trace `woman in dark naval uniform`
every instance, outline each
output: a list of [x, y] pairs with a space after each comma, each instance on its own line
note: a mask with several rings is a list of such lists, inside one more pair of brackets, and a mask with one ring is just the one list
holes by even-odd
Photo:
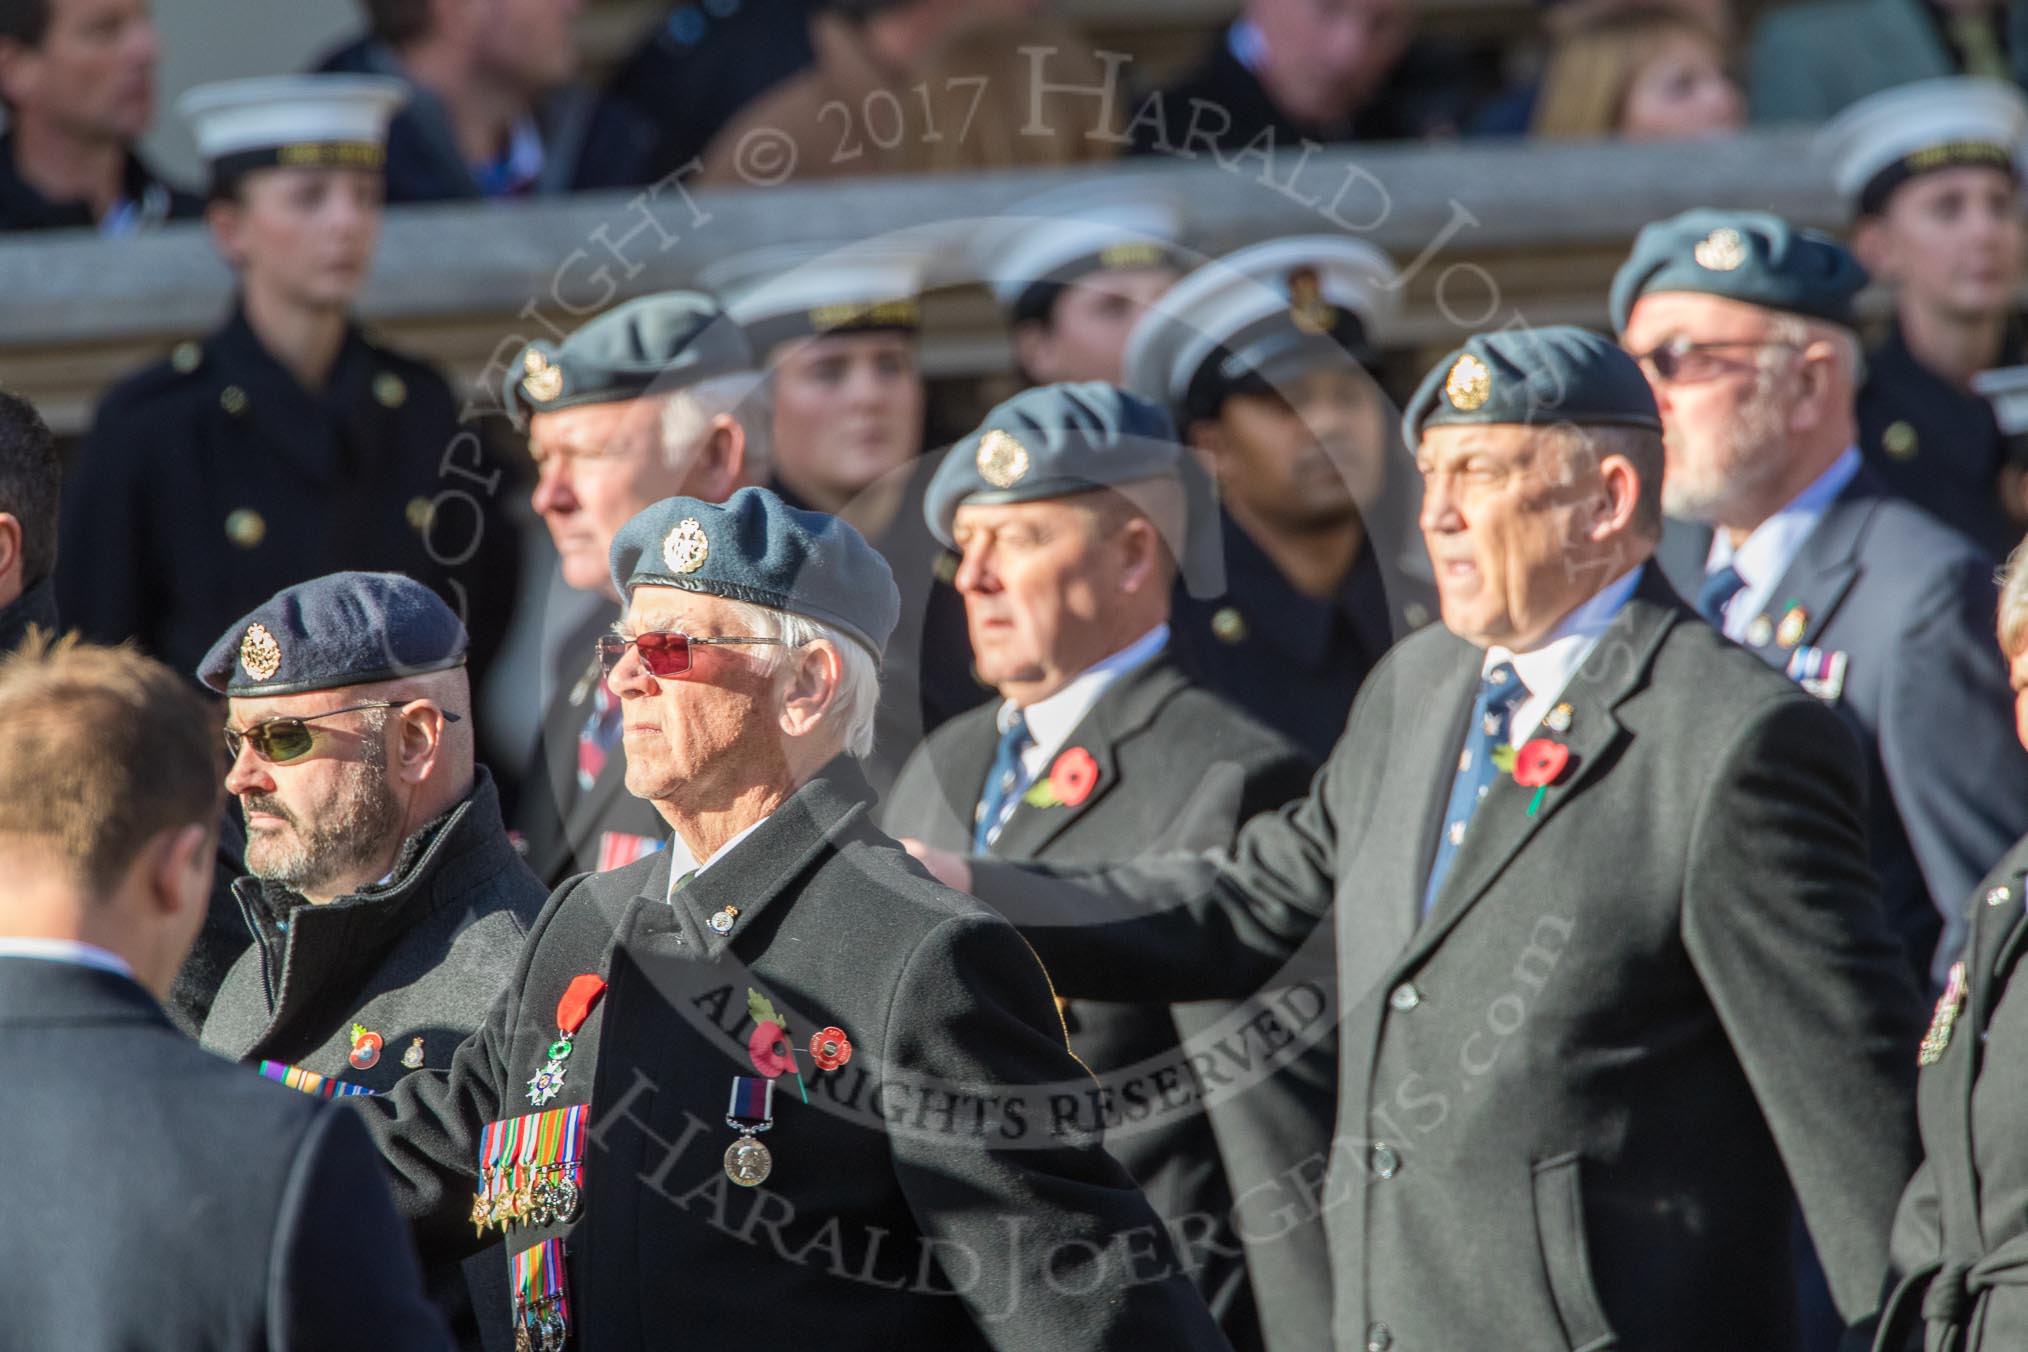
[[65, 492], [57, 591], [67, 620], [98, 640], [137, 639], [151, 654], [191, 672], [222, 628], [281, 588], [339, 570], [398, 571], [433, 585], [466, 620], [477, 647], [498, 636], [513, 597], [516, 545], [500, 510], [512, 490], [475, 432], [461, 428], [452, 390], [430, 367], [368, 341], [349, 315], [370, 268], [382, 218], [385, 128], [404, 96], [398, 82], [373, 77], [313, 75], [235, 81], [192, 89], [180, 102], [210, 169], [209, 227], [217, 250], [237, 275], [238, 295], [225, 325], [118, 384], [103, 400]]

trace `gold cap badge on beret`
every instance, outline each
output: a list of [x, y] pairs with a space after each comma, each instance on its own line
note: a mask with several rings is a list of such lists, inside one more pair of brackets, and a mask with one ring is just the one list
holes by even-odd
[[709, 556], [709, 542], [699, 522], [694, 518], [685, 518], [665, 539], [663, 549], [664, 562], [671, 572], [678, 574], [689, 574], [700, 568]]
[[243, 637], [239, 652], [240, 661], [247, 674], [257, 681], [264, 681], [272, 677], [278, 669], [282, 658], [281, 649], [271, 633], [260, 623], [251, 624]]
[[1485, 404], [1491, 393], [1491, 373], [1488, 367], [1474, 355], [1468, 353], [1458, 358], [1447, 375], [1444, 388], [1445, 395], [1453, 406], [1462, 411], [1474, 411]]
[[994, 487], [1004, 489], [1010, 487], [1026, 475], [1031, 466], [1030, 454], [1021, 442], [1004, 430], [992, 429], [981, 438], [975, 457], [976, 467], [981, 477]]
[[1731, 227], [1721, 227], [1711, 231], [1693, 250], [1693, 258], [1702, 267], [1713, 272], [1728, 272], [1740, 268], [1748, 260], [1748, 251], [1744, 239], [1738, 230]]
[[562, 369], [552, 364], [541, 350], [531, 348], [526, 353], [523, 362], [525, 377], [522, 383], [523, 390], [530, 398], [539, 402], [547, 402], [554, 399], [563, 391], [564, 375]]

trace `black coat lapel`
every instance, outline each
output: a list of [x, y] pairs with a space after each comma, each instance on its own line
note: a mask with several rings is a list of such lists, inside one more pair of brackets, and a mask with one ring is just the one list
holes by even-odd
[[994, 854], [1014, 858], [1033, 858], [1110, 793], [1119, 780], [1117, 747], [1144, 729], [1169, 699], [1188, 685], [1187, 679], [1165, 651], [1114, 681], [1076, 726], [1037, 779], [1046, 778], [1057, 761], [1077, 747], [1089, 752], [1097, 767], [1097, 778], [1087, 798], [1074, 805], [1038, 807], [1024, 800], [1018, 803], [992, 848]]
[[1571, 760], [1558, 781], [1542, 792], [1540, 805], [1532, 815], [1527, 810], [1538, 792], [1501, 777], [1479, 807], [1429, 915], [1409, 947], [1413, 958], [1433, 947], [1486, 892], [1540, 828], [1595, 779], [1626, 732], [1614, 712], [1619, 703], [1645, 683], [1656, 648], [1675, 624], [1694, 617], [1654, 568], [1646, 569], [1632, 597], [1614, 618], [1559, 698], [1574, 710], [1573, 726], [1565, 735], [1542, 730], [1536, 736], [1568, 746]]

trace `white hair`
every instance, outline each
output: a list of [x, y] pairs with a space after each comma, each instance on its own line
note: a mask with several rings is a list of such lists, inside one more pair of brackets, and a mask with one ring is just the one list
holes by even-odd
[[1767, 333], [1768, 346], [1759, 353], [1757, 394], [1768, 395], [1804, 347], [1816, 340], [1831, 344], [1839, 373], [1855, 387], [1864, 379], [1864, 355], [1858, 335], [1850, 328], [1824, 321], [1814, 321], [1792, 314], [1780, 313], [1771, 317]]
[[769, 654], [769, 673], [778, 671], [789, 662], [789, 651], [822, 640], [839, 653], [841, 673], [839, 686], [825, 717], [825, 725], [839, 731], [842, 752], [862, 761], [872, 753], [879, 693], [878, 664], [870, 650], [835, 627], [813, 619], [753, 603], [726, 600], [724, 605], [753, 636], [780, 640], [789, 647], [756, 650]]
[[768, 479], [771, 454], [771, 417], [765, 389], [765, 377], [757, 371], [741, 371], [706, 379], [673, 392], [666, 397], [661, 417], [661, 442], [666, 464], [674, 469], [693, 455], [712, 422], [721, 415], [733, 417], [745, 434], [743, 481], [763, 484]]

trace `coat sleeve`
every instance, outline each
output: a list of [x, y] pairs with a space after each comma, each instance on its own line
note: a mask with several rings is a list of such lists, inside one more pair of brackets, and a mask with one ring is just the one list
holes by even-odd
[[1782, 1157], [1842, 1317], [1857, 1323], [1877, 1308], [1896, 1201], [1918, 1158], [1914, 1112], [1915, 1053], [1921, 1013], [1911, 974], [1885, 919], [1875, 880], [1867, 867], [1860, 810], [1866, 778], [1857, 744], [1834, 712], [1785, 691], [1744, 714], [1701, 796], [1689, 839], [1683, 906], [1684, 941]]
[[2028, 814], [2028, 758], [2015, 735], [2013, 697], [1993, 633], [1995, 589], [1983, 559], [1955, 565], [1930, 602], [1916, 608], [1919, 622], [1894, 643], [1887, 689], [1879, 718], [1878, 743], [1886, 780], [1930, 896], [1943, 918], [1945, 939], [1937, 964], [1945, 966], [1965, 940], [1964, 900], [2013, 845]]
[[446, 1352], [454, 1346], [437, 1310], [425, 1297], [415, 1252], [390, 1199], [370, 1142], [353, 1115], [332, 1104], [315, 1116], [298, 1149], [278, 1214], [269, 1278], [268, 1315], [272, 1346], [280, 1352], [341, 1352], [369, 1335], [376, 1352]]
[[974, 859], [974, 892], [1018, 924], [1065, 995], [1151, 1003], [1244, 998], [1267, 982], [1329, 913], [1334, 893], [1341, 819], [1362, 790], [1354, 758], [1343, 751], [1355, 739], [1349, 732], [1303, 798], [1246, 822], [1229, 852], [1173, 854], [1093, 870], [1032, 868]]
[[1227, 1346], [1171, 1246], [1165, 1227], [1132, 1179], [1104, 1149], [1092, 1102], [1097, 1085], [1070, 1053], [1046, 976], [1017, 933], [994, 918], [973, 914], [944, 921], [922, 941], [906, 964], [890, 1005], [883, 1094], [919, 1086], [925, 1095], [960, 1086], [998, 1104], [998, 1127], [984, 1132], [910, 1129], [906, 1117], [889, 1126], [897, 1179], [945, 1280], [960, 1294], [990, 1346], [1008, 1349], [1221, 1349]]
[[475, 1232], [468, 1217], [478, 1181], [477, 1148], [485, 1124], [499, 1119], [512, 1083], [507, 1062], [531, 968], [550, 918], [568, 901], [575, 879], [554, 892], [522, 948], [512, 976], [491, 1005], [481, 1026], [458, 1046], [447, 1070], [419, 1070], [407, 1074], [385, 1095], [347, 1097], [343, 1103], [361, 1113], [390, 1173], [396, 1206], [409, 1221], [426, 1263], [432, 1267], [464, 1259], [498, 1240]]

